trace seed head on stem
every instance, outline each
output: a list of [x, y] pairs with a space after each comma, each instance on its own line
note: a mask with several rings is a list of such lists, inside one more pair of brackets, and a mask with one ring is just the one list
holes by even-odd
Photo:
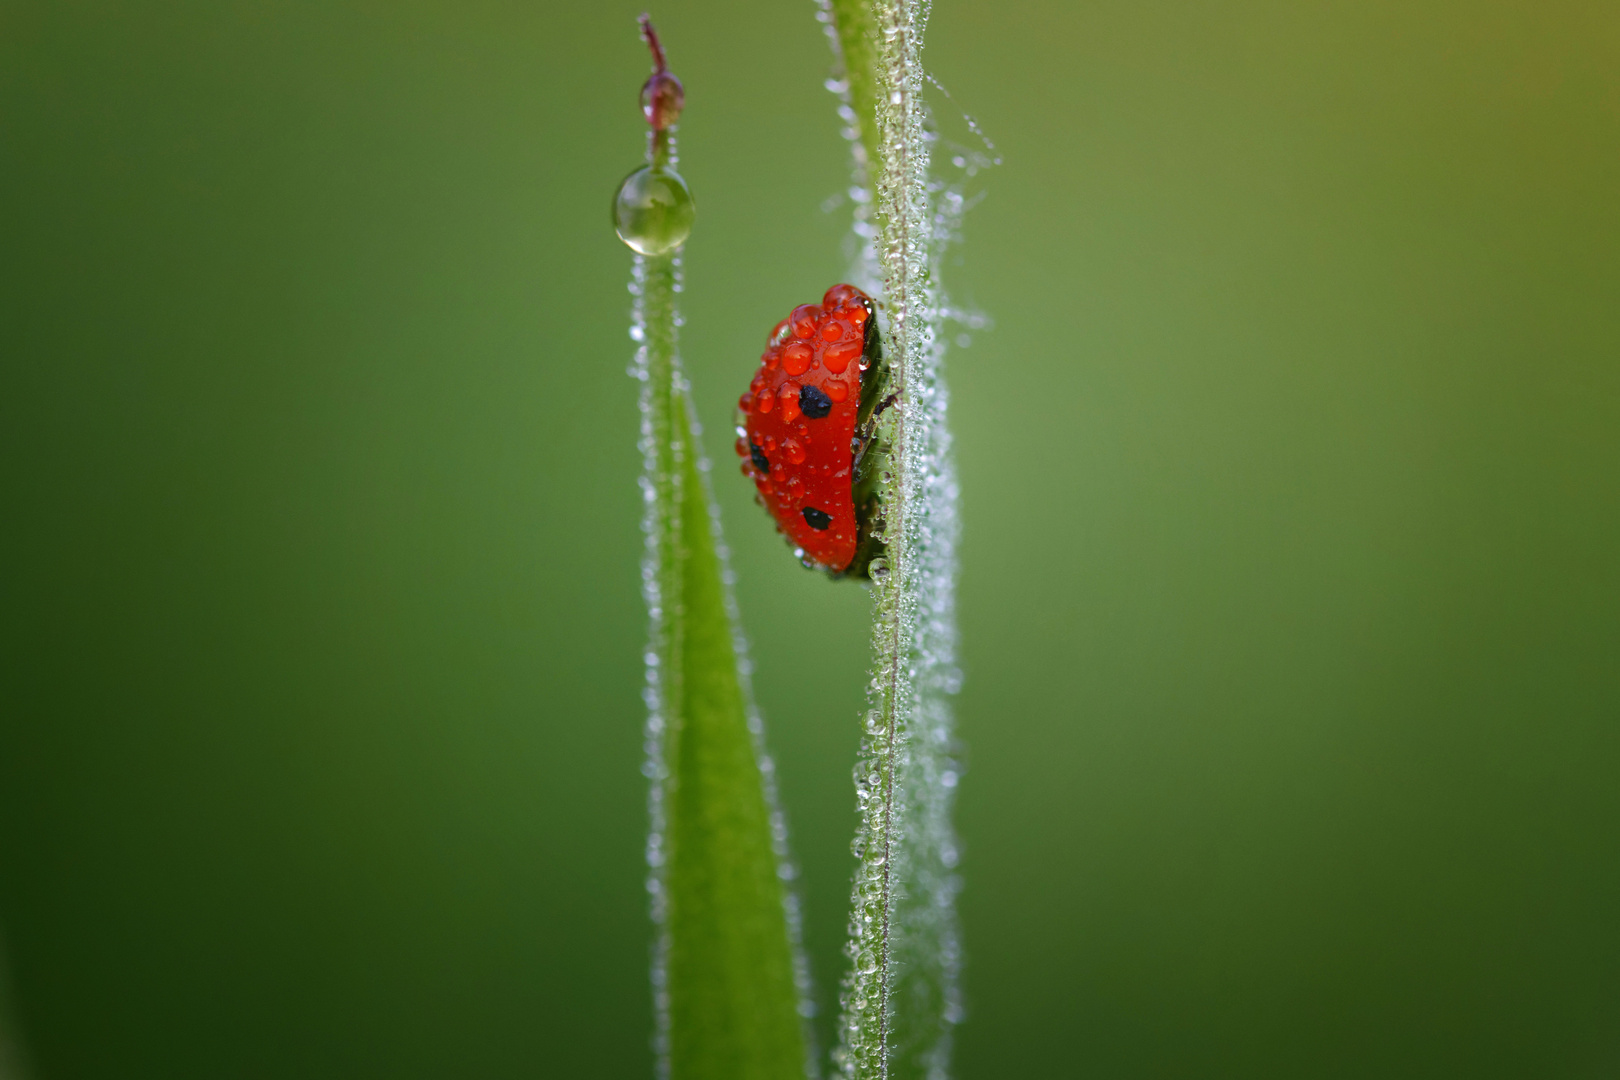
[[669, 70], [660, 41], [648, 15], [644, 13], [639, 17], [640, 31], [652, 54], [654, 70], [641, 89], [641, 104], [645, 118], [655, 132], [664, 132], [676, 123], [684, 103], [684, 89], [680, 80]]

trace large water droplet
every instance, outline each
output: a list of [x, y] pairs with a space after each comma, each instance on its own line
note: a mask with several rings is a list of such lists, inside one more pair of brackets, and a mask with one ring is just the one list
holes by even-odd
[[804, 374], [811, 366], [814, 356], [811, 346], [802, 342], [796, 342], [786, 346], [781, 352], [783, 369], [788, 375], [796, 376]]
[[631, 248], [644, 255], [663, 255], [680, 246], [690, 233], [695, 213], [695, 204], [686, 182], [674, 171], [663, 167], [643, 166], [626, 177], [619, 189], [614, 202], [613, 215], [617, 234]]

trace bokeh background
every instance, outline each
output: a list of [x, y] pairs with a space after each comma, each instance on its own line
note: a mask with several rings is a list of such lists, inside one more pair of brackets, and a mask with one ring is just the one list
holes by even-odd
[[[949, 358], [965, 505], [962, 587], [966, 988], [962, 1077], [1616, 1077], [1620, 1058], [1620, 6], [1549, 1], [935, 2], [927, 63], [1003, 151], [947, 285], [996, 324]], [[625, 375], [628, 254], [608, 228], [609, 196], [642, 152], [636, 5], [472, 0], [8, 0], [0, 6], [0, 673], [0, 904], [16, 1018], [38, 1078], [648, 1077], [635, 384]], [[709, 441], [804, 886], [808, 942], [825, 1005], [840, 971], [867, 598], [798, 569], [734, 473], [724, 429], [768, 326], [842, 276], [846, 209], [823, 210], [848, 179], [811, 1], [667, 0], [653, 10], [689, 92], [682, 165], [700, 205], [687, 256], [685, 351]]]

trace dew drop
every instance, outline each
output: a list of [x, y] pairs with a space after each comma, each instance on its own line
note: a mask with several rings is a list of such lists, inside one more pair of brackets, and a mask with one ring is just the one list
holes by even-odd
[[799, 387], [792, 383], [785, 383], [779, 389], [778, 394], [781, 407], [781, 418], [784, 423], [791, 423], [800, 418], [801, 410], [799, 402]]
[[853, 286], [846, 284], [838, 284], [829, 288], [824, 295], [822, 305], [825, 310], [832, 311], [849, 299], [865, 296]]
[[821, 311], [817, 305], [800, 305], [793, 310], [789, 317], [794, 335], [802, 339], [808, 339], [814, 336]]
[[850, 363], [862, 354], [863, 346], [859, 340], [837, 341], [827, 346], [823, 351], [822, 360], [827, 369], [835, 374], [844, 372]]
[[686, 182], [672, 169], [648, 165], [633, 171], [621, 184], [614, 201], [613, 218], [617, 234], [632, 249], [644, 255], [663, 255], [679, 247], [690, 234], [695, 214], [695, 204]]
[[782, 367], [787, 374], [797, 376], [802, 374], [810, 368], [814, 354], [811, 346], [803, 342], [796, 341], [782, 349]]

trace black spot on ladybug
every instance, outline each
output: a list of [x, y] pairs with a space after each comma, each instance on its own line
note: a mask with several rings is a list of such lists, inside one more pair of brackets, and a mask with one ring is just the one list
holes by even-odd
[[832, 407], [832, 400], [821, 390], [815, 386], [807, 384], [801, 387], [799, 395], [800, 409], [805, 416], [814, 419], [826, 418]]
[[749, 455], [751, 460], [755, 467], [763, 472], [769, 472], [770, 466], [769, 461], [761, 447], [751, 442], [749, 444]]
[[801, 512], [807, 524], [812, 528], [819, 531], [825, 531], [830, 527], [832, 519], [828, 513], [815, 507], [805, 507]]

